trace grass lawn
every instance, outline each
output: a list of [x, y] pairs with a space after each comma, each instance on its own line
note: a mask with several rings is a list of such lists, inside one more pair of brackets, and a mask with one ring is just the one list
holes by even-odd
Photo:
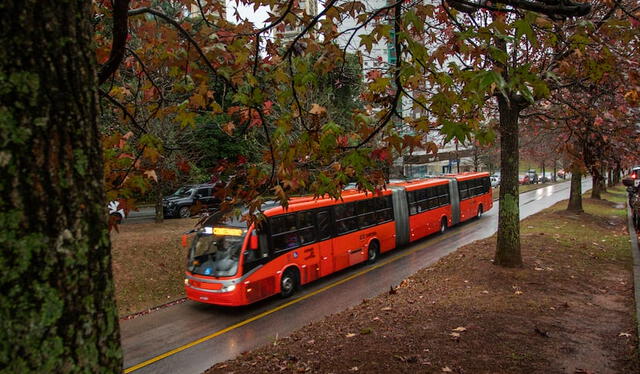
[[215, 365], [208, 373], [261, 373], [282, 372], [346, 373], [355, 372], [380, 373], [640, 373], [634, 314], [632, 263], [624, 206], [626, 194], [622, 186], [602, 195], [605, 200], [584, 199], [584, 214], [571, 214], [565, 211], [566, 200], [521, 222], [523, 267], [513, 269], [498, 267], [492, 264], [495, 247], [495, 236], [464, 247], [395, 286], [393, 292], [386, 292], [355, 307], [313, 323], [274, 343], [243, 355], [236, 359]]
[[191, 229], [198, 220], [192, 219], [170, 219], [161, 224], [149, 223], [132, 223], [120, 225], [119, 232], [111, 231], [113, 262], [113, 270], [115, 281], [117, 303], [120, 316], [128, 315], [184, 297], [184, 275], [187, 252], [180, 244], [182, 233]]

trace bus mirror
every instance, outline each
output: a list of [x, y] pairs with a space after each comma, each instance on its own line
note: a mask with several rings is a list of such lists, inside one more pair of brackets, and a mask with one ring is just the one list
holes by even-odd
[[187, 246], [187, 235], [185, 234], [183, 234], [181, 238], [181, 244], [183, 248], [186, 248]]
[[258, 242], [258, 237], [255, 233], [255, 231], [251, 234], [249, 246], [251, 250], [258, 250], [259, 245]]

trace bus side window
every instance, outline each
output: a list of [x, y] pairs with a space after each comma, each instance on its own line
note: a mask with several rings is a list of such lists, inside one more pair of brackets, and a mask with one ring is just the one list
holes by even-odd
[[317, 219], [318, 239], [320, 241], [328, 239], [332, 237], [331, 226], [331, 221], [330, 212], [327, 210], [317, 212]]
[[271, 233], [273, 248], [276, 253], [280, 251], [297, 247], [300, 245], [296, 227], [297, 221], [297, 217], [295, 213], [293, 214], [281, 215], [271, 218]]
[[[376, 214], [378, 223], [382, 223], [394, 220], [393, 219], [393, 208], [391, 198], [391, 196], [384, 197], [375, 199], [378, 201]], [[413, 205], [415, 208], [415, 203]]]
[[316, 235], [315, 228], [312, 211], [305, 212], [298, 212], [298, 228], [299, 226], [298, 234], [300, 238], [300, 243], [303, 245], [311, 243], [316, 241]]
[[[415, 197], [415, 191], [408, 191], [407, 193], [410, 215], [414, 215], [418, 213], [417, 204], [416, 206]], [[384, 198], [383, 198], [379, 200], [382, 204], [382, 208], [378, 208], [379, 210], [384, 209]], [[382, 215], [378, 214], [383, 219], [377, 219], [380, 221], [384, 221], [385, 219]]]
[[373, 199], [368, 199], [358, 202], [357, 205], [358, 223], [360, 228], [368, 227], [376, 224], [375, 213], [375, 209]]
[[468, 182], [466, 181], [462, 181], [458, 183], [459, 192], [460, 200], [467, 199], [469, 195], [468, 194]]
[[337, 230], [337, 234], [343, 234], [358, 229], [357, 217], [355, 213], [355, 203], [347, 203], [345, 204], [340, 204], [335, 206], [336, 224]]

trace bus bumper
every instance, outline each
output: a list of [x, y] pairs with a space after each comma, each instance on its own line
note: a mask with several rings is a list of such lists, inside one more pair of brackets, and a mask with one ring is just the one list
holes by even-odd
[[220, 290], [207, 290], [199, 289], [190, 285], [185, 285], [185, 291], [188, 298], [195, 301], [205, 303], [226, 306], [234, 306], [247, 305], [248, 303], [246, 299], [243, 285], [237, 285], [234, 290], [225, 292], [220, 292]]

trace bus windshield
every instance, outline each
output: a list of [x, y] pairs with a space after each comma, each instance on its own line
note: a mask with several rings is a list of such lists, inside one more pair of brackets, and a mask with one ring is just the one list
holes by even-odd
[[[197, 234], [190, 249], [187, 267], [189, 271], [195, 274], [202, 275], [220, 277], [234, 276], [237, 273], [239, 260], [243, 243], [247, 233], [246, 224], [243, 227], [223, 225], [212, 227], [208, 227], [203, 231]], [[245, 223], [233, 220], [233, 222], [225, 222], [225, 224], [231, 223], [236, 224]]]

